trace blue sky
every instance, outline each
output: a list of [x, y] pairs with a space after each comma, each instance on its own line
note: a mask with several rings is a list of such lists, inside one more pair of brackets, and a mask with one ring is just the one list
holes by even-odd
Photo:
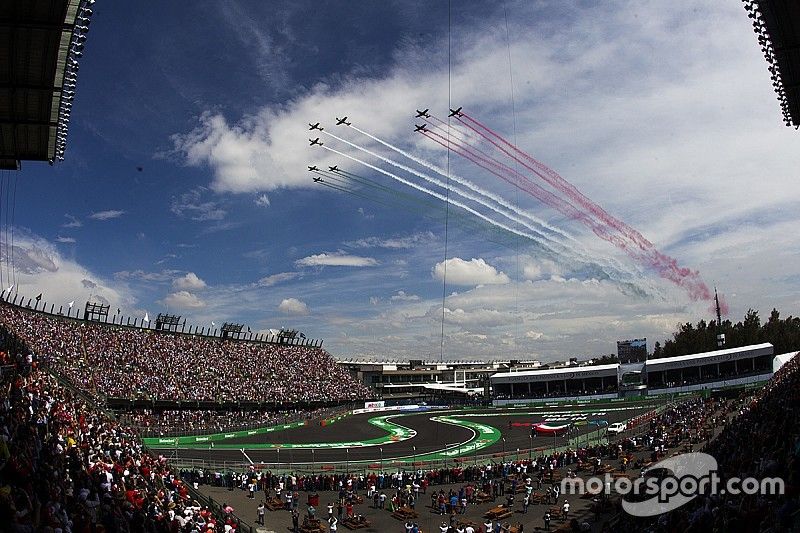
[[[431, 172], [355, 131], [332, 125], [343, 114], [356, 126], [433, 165], [447, 167], [446, 153], [413, 130], [415, 108], [445, 117], [449, 99], [560, 173], [589, 197], [724, 293], [735, 319], [751, 308], [798, 314], [797, 168], [800, 161], [797, 132], [782, 126], [779, 108], [745, 10], [738, 3], [699, 2], [690, 11], [661, 2], [453, 2], [451, 67], [448, 71], [447, 2], [197, 2], [191, 4], [98, 2], [81, 65], [65, 161], [52, 167], [25, 162], [19, 175], [14, 230], [18, 291], [58, 303], [100, 298], [134, 316], [169, 311], [199, 325], [237, 320], [257, 331], [296, 326], [340, 357], [533, 358], [548, 360], [614, 352], [617, 339], [647, 336], [651, 344], [670, 335], [677, 323], [711, 317], [707, 306], [564, 216], [458, 156], [450, 157], [451, 172], [555, 230], [569, 249], [555, 252], [452, 205], [446, 218], [444, 203], [332, 152], [308, 145], [308, 122], [322, 121], [326, 145], [419, 183], [418, 178], [330, 137], [329, 132], [427, 173]], [[313, 184], [305, 165], [338, 165], [388, 188], [365, 199]]]

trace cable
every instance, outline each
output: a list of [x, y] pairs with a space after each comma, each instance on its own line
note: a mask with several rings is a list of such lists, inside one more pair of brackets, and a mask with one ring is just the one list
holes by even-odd
[[[440, 344], [440, 364], [443, 360], [444, 344], [445, 314], [447, 267], [448, 245], [449, 196], [450, 166], [450, 117], [448, 117], [447, 148], [447, 159], [446, 196], [445, 203], [446, 207], [445, 218], [444, 245], [443, 276], [442, 303], [441, 333]], [[451, 0], [448, 0], [448, 109], [452, 108], [452, 81], [451, 47], [452, 33], [451, 8]]]
[[[507, 8], [507, 4], [505, 2], [503, 6], [505, 24], [510, 86], [510, 93], [512, 109], [512, 121], [514, 145], [518, 146], [515, 102], [514, 83], [510, 42], [510, 37]], [[519, 298], [520, 260], [520, 240], [515, 238], [516, 244], [516, 275], [518, 283], [515, 292], [515, 311], [518, 317], [520, 313]], [[517, 340], [522, 339], [521, 330], [523, 326], [521, 321], [517, 323]], [[515, 198], [516, 206], [519, 210], [519, 189], [515, 187]], [[518, 168], [519, 164], [515, 162], [514, 168]], [[522, 349], [518, 341], [517, 348]]]

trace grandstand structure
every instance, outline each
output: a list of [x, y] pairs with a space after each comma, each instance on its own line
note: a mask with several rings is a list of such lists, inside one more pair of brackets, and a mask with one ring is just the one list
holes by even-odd
[[19, 170], [22, 161], [54, 161], [63, 159], [72, 104], [75, 93], [79, 63], [92, 13], [90, 6], [95, 0], [28, 0], [24, 1], [1, 0], [0, 8], [0, 170]]
[[525, 369], [537, 368], [541, 366], [540, 361], [502, 360], [489, 362], [474, 361], [429, 362], [422, 360], [396, 361], [382, 361], [338, 360], [339, 364], [347, 368], [358, 381], [375, 390], [376, 394], [385, 400], [440, 398], [458, 399], [473, 396], [488, 396], [489, 376], [510, 368]]
[[767, 62], [773, 87], [777, 95], [780, 104], [784, 122], [788, 126], [800, 127], [800, 4], [795, 0], [744, 0], [744, 4], [753, 25], [759, 44]]
[[[775, 356], [772, 343], [754, 345], [672, 357], [653, 359], [636, 365], [614, 364], [520, 371], [512, 370], [493, 374], [490, 379], [492, 391], [493, 404], [499, 406], [520, 403], [550, 401], [554, 399], [589, 400], [609, 399], [636, 396], [653, 396], [715, 390], [735, 387], [750, 386], [767, 381], [794, 353]], [[637, 379], [627, 379], [626, 376], [637, 376]]]

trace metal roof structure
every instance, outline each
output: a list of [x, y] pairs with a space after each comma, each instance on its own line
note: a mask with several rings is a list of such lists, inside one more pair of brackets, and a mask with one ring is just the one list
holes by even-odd
[[796, 0], [744, 0], [745, 7], [751, 20], [763, 53], [767, 61], [772, 83], [780, 103], [784, 122], [788, 126], [800, 127], [800, 2]]
[[613, 364], [599, 365], [593, 365], [578, 367], [565, 367], [552, 369], [503, 372], [495, 374], [490, 377], [493, 383], [502, 383], [572, 379], [592, 378], [597, 377], [616, 376], [619, 364], [615, 363]]
[[21, 161], [53, 161], [63, 159], [70, 112], [77, 82], [78, 59], [81, 55], [92, 12], [90, 6], [95, 0], [0, 0], [0, 169], [19, 169]]
[[648, 360], [646, 364], [646, 370], [650, 372], [691, 367], [757, 357], [773, 355], [773, 345], [770, 343], [759, 344], [700, 353], [653, 359]]

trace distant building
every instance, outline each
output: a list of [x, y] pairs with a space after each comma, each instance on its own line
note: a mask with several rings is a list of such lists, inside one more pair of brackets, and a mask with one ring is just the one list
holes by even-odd
[[647, 361], [647, 349], [646, 338], [636, 339], [620, 341], [617, 342], [617, 349], [619, 362], [622, 364], [635, 363], [641, 363]]

